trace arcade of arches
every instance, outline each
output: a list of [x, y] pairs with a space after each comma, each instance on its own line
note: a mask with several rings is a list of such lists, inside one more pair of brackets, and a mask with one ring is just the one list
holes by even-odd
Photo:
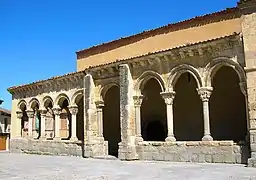
[[[236, 71], [230, 67], [223, 66], [211, 75], [212, 88], [205, 88], [199, 87], [198, 81], [194, 75], [190, 71], [179, 74], [172, 85], [173, 87], [171, 92], [165, 92], [164, 85], [161, 80], [156, 77], [147, 78], [143, 84], [140, 96], [134, 96], [135, 103], [134, 106], [136, 115], [136, 134], [138, 141], [199, 141], [204, 140], [208, 141], [217, 140], [232, 140], [235, 142], [245, 141], [247, 134], [246, 107], [245, 97], [241, 90], [239, 77]], [[83, 93], [80, 93], [75, 99], [72, 105], [68, 96], [64, 95], [60, 95], [56, 102], [57, 106], [50, 97], [46, 97], [41, 106], [37, 99], [33, 99], [28, 103], [20, 101], [18, 114], [21, 119], [21, 133], [23, 137], [38, 139], [73, 140], [84, 140], [84, 100]], [[114, 85], [107, 89], [102, 95], [102, 102], [97, 104], [98, 128], [98, 133], [108, 144], [108, 154], [118, 157], [118, 145], [121, 141], [120, 110], [120, 90], [118, 86]], [[139, 103], [136, 103], [136, 99], [139, 99]]]
[[[208, 88], [206, 89], [198, 87], [197, 81], [191, 73], [187, 72], [181, 74], [175, 83], [172, 93], [168, 93], [168, 94], [161, 92], [161, 86], [155, 78], [152, 78], [146, 82], [141, 96], [134, 98], [136, 99], [141, 98], [139, 105], [141, 113], [140, 125], [136, 128], [141, 128], [141, 131], [137, 132], [137, 136], [145, 141], [163, 141], [167, 140], [176, 141], [198, 141], [205, 140], [209, 141], [213, 140], [232, 140], [235, 142], [245, 141], [247, 134], [247, 125], [245, 97], [241, 90], [239, 83], [239, 78], [236, 71], [229, 67], [224, 66], [217, 71], [212, 78], [212, 82], [213, 88]], [[171, 117], [167, 120], [168, 113], [172, 113]], [[168, 123], [171, 119], [172, 126], [168, 127]], [[166, 100], [171, 98], [171, 102]], [[205, 118], [209, 123], [205, 122]], [[168, 110], [165, 108], [169, 106]], [[209, 110], [204, 109], [205, 107]]]
[[74, 141], [79, 140], [83, 140], [84, 136], [84, 110], [83, 95], [77, 97], [75, 100], [75, 105], [69, 107], [69, 100], [67, 96], [64, 96], [59, 99], [57, 108], [55, 107], [51, 98], [47, 97], [43, 104], [43, 107], [40, 108], [39, 100], [33, 99], [29, 108], [26, 103], [22, 101], [19, 106], [20, 111], [17, 111], [17, 117], [21, 119], [21, 136], [26, 138], [41, 139], [69, 140], [69, 139]]

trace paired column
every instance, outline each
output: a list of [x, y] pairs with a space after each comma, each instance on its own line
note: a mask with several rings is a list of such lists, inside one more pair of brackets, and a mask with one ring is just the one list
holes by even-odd
[[40, 130], [40, 139], [46, 139], [46, 133], [45, 128], [46, 116], [47, 110], [45, 109], [41, 109], [43, 110], [40, 110], [41, 115]]
[[137, 96], [133, 96], [135, 111], [135, 115], [136, 131], [136, 138], [137, 142], [142, 142], [143, 140], [141, 133], [141, 106], [143, 99], [143, 95], [139, 95]]
[[175, 137], [174, 136], [174, 127], [173, 123], [174, 125], [173, 114], [173, 101], [175, 97], [175, 92], [173, 91], [169, 92], [163, 92], [161, 93], [162, 97], [164, 100], [166, 104], [167, 114], [167, 122], [168, 134], [166, 140], [167, 141], [176, 141]]
[[96, 109], [97, 115], [98, 130], [98, 134], [99, 138], [103, 138], [104, 140], [103, 133], [103, 112], [104, 102], [102, 101], [97, 101], [96, 103], [97, 111]]
[[77, 115], [78, 111], [78, 106], [71, 106], [70, 108], [69, 106], [69, 111], [70, 111], [72, 116], [71, 123], [72, 123], [71, 126], [71, 136], [70, 140], [74, 141], [78, 141], [76, 130]]
[[53, 108], [53, 110], [55, 117], [55, 134], [54, 139], [57, 140], [61, 140], [60, 133], [60, 115], [61, 109], [57, 107], [55, 108]]
[[28, 134], [29, 138], [33, 138], [33, 126], [34, 114], [35, 114], [33, 110], [26, 110], [28, 117]]
[[20, 131], [17, 133], [17, 137], [22, 137], [22, 132], [21, 125], [23, 114], [23, 112], [22, 111], [18, 111], [16, 112], [18, 121], [17, 126], [17, 131]]
[[204, 135], [202, 139], [204, 141], [213, 141], [213, 139], [210, 132], [210, 128], [209, 111], [209, 101], [213, 88], [211, 87], [203, 87], [198, 89], [198, 94], [199, 94], [201, 99], [203, 103], [203, 109], [204, 125]]

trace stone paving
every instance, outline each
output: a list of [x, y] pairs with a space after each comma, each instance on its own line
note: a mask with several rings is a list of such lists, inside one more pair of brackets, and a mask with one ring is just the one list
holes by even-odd
[[105, 160], [97, 159], [88, 159], [77, 157], [29, 155], [27, 154], [18, 154], [2, 152], [0, 154], [0, 180], [17, 180], [21, 179], [30, 180], [103, 180], [135, 180], [157, 179], [162, 180], [166, 179], [177, 180], [175, 179], [183, 180], [187, 179], [194, 180], [227, 180], [225, 179], [234, 180], [256, 180], [256, 168], [248, 168], [243, 165], [227, 164], [203, 164], [181, 163], [156, 162], [134, 161]]

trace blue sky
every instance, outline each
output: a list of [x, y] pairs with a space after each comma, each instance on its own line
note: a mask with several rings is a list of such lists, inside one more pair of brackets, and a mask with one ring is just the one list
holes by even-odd
[[76, 69], [76, 51], [82, 49], [104, 42], [127, 36], [146, 30], [158, 27], [170, 23], [221, 10], [230, 7], [236, 6], [236, 0], [183, 0], [178, 1], [170, 0], [134, 0], [124, 1], [110, 0], [108, 1], [70, 0], [0, 0], [0, 60], [1, 64], [0, 79], [0, 99], [4, 99], [4, 103], [1, 107], [11, 109], [11, 96], [6, 89], [11, 86], [30, 83], [31, 82], [75, 71]]

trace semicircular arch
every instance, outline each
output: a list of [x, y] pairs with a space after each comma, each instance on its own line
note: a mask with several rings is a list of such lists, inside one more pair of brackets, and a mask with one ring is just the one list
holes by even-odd
[[114, 86], [118, 87], [119, 89], [119, 84], [115, 83], [116, 82], [112, 82], [110, 83], [109, 83], [103, 86], [102, 87], [100, 90], [100, 96], [101, 100], [103, 100], [108, 90]]
[[142, 90], [143, 92], [144, 87], [148, 81], [149, 80], [153, 78], [154, 79], [158, 82], [161, 88], [161, 91], [164, 92], [165, 90], [166, 84], [164, 80], [160, 74], [154, 71], [146, 71], [142, 73], [137, 80], [137, 82], [135, 84], [135, 88], [136, 94], [141, 94]]
[[84, 96], [84, 94], [83, 90], [79, 90], [77, 91], [72, 95], [71, 99], [71, 103], [72, 105], [76, 105], [77, 101], [78, 98]]
[[231, 68], [236, 71], [237, 75], [238, 75], [240, 83], [246, 83], [246, 75], [244, 70], [241, 65], [237, 62], [228, 57], [220, 57], [214, 59], [206, 65], [204, 72], [204, 78], [205, 76], [204, 83], [206, 87], [211, 87], [212, 85], [212, 79], [220, 68], [226, 66]]
[[196, 80], [197, 86], [198, 88], [202, 87], [202, 80], [201, 76], [199, 72], [196, 68], [191, 65], [187, 64], [182, 64], [173, 68], [169, 74], [168, 80], [167, 85], [168, 83], [168, 88], [169, 90], [173, 90], [177, 81], [182, 74], [187, 73], [191, 74], [194, 78]]
[[65, 99], [69, 102], [67, 103], [70, 104], [70, 100], [68, 96], [64, 93], [60, 93], [62, 94], [59, 94], [56, 98], [54, 102], [55, 105], [61, 105]]

